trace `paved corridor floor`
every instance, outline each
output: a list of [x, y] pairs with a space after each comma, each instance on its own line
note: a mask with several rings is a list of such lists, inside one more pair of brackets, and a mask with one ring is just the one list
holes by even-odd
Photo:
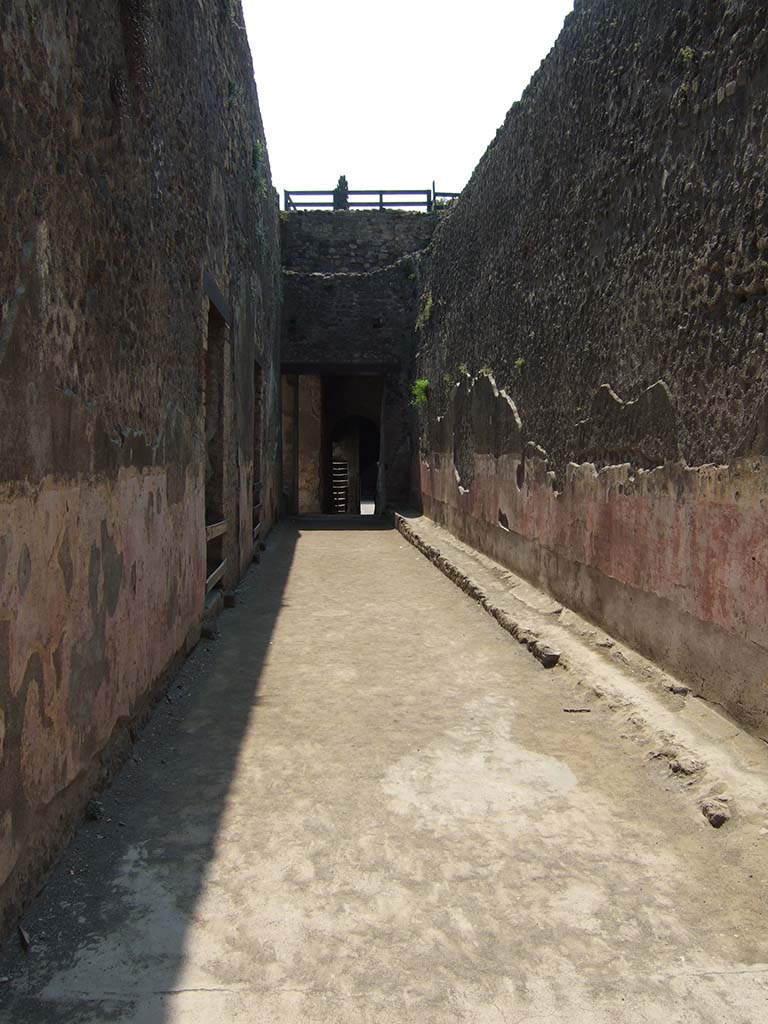
[[128, 1022], [146, 1024], [328, 1022], [332, 1023], [615, 1024], [619, 1022], [754, 1024], [768, 1019], [768, 943], [764, 837], [743, 835], [736, 820], [717, 832], [707, 824], [681, 785], [618, 729], [610, 711], [585, 696], [562, 669], [547, 671], [386, 524], [374, 519], [363, 524], [285, 523], [270, 536], [267, 554], [242, 585], [237, 607], [222, 614], [220, 638], [198, 647], [155, 712], [125, 769], [103, 797], [104, 817], [84, 825], [24, 922], [33, 942], [28, 955], [10, 941], [0, 963], [0, 1019], [4, 1022]]

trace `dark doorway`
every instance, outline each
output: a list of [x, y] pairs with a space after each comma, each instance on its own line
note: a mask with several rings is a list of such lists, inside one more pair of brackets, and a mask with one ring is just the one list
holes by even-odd
[[382, 514], [386, 506], [386, 457], [385, 434], [381, 427], [386, 394], [384, 373], [361, 371], [356, 372], [284, 373], [282, 380], [283, 464], [284, 503], [287, 509], [300, 515], [336, 514]]
[[323, 378], [321, 476], [325, 483], [323, 490], [323, 511], [327, 513], [373, 514], [383, 508], [383, 493], [379, 487], [379, 466], [383, 457], [380, 430], [383, 389], [383, 377], [379, 374], [342, 374]]
[[380, 436], [378, 427], [372, 420], [361, 416], [349, 416], [339, 421], [331, 432], [331, 449], [332, 511], [337, 513], [360, 514], [375, 514], [380, 454]]

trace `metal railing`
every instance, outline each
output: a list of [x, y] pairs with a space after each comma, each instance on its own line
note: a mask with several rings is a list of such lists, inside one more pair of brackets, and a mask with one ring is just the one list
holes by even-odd
[[345, 201], [340, 203], [336, 190], [284, 190], [284, 211], [293, 211], [304, 209], [380, 209], [409, 208], [424, 209], [429, 213], [457, 197], [460, 193], [436, 191], [433, 184], [433, 189], [417, 190], [385, 190], [381, 189], [361, 190], [348, 190]]

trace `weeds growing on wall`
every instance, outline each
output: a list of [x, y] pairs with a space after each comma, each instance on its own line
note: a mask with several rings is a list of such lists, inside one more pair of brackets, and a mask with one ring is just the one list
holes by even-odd
[[427, 402], [429, 389], [429, 380], [425, 378], [419, 378], [414, 381], [411, 387], [412, 405], [418, 407], [424, 406]]
[[416, 322], [416, 329], [421, 330], [429, 321], [432, 315], [433, 303], [433, 297], [431, 291], [428, 291], [422, 308], [418, 315]]

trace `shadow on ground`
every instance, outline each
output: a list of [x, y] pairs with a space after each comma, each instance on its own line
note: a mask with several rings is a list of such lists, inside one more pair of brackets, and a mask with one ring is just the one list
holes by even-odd
[[[132, 1019], [140, 997], [142, 1024], [162, 1024], [166, 1019], [163, 995], [175, 990], [180, 960], [214, 851], [244, 732], [260, 699], [260, 678], [279, 613], [299, 534], [287, 523], [275, 530], [260, 565], [252, 568], [238, 589], [238, 605], [220, 616], [218, 638], [201, 642], [180, 670], [150, 718], [127, 763], [109, 789], [99, 797], [101, 819], [85, 821], [22, 923], [32, 942], [26, 954], [13, 933], [0, 952], [0, 1021], [16, 1024], [50, 1021], [85, 1022]], [[129, 954], [109, 944], [115, 934], [138, 934], [147, 957], [138, 965]], [[173, 874], [174, 905], [168, 905], [164, 879]], [[61, 988], [57, 979], [65, 975], [77, 988]]]
[[[320, 530], [375, 531], [393, 529], [389, 521], [373, 516], [317, 516], [283, 522], [273, 531], [260, 565], [254, 566], [238, 588], [238, 604], [218, 618], [218, 637], [202, 641], [178, 673], [152, 715], [123, 770], [99, 799], [101, 818], [84, 822], [22, 923], [32, 942], [26, 953], [14, 933], [0, 952], [0, 1021], [9, 1024], [64, 1022], [71, 1024], [118, 1021], [164, 1024], [170, 1019], [169, 997], [177, 992], [187, 965], [186, 949], [200, 913], [200, 902], [216, 850], [245, 734], [263, 698], [259, 686], [301, 533]], [[226, 960], [228, 920], [222, 910], [221, 957]], [[269, 779], [253, 778], [253, 786], [269, 786]]]

